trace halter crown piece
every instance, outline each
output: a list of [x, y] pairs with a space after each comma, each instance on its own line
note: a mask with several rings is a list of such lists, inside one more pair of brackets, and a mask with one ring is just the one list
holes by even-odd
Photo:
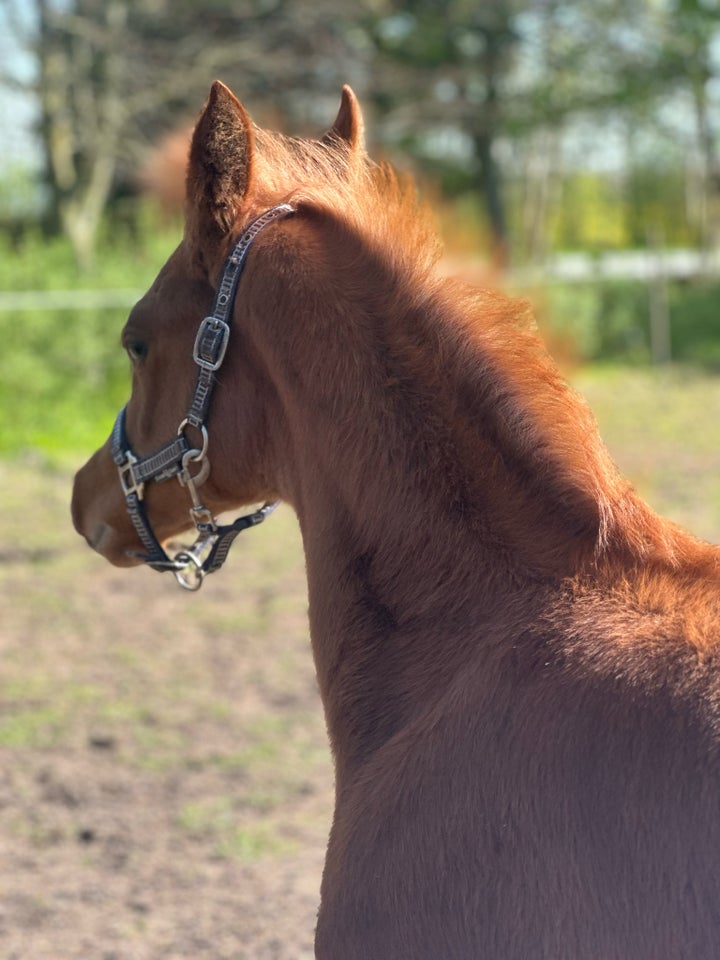
[[[133, 454], [127, 439], [125, 426], [126, 408], [120, 409], [111, 434], [111, 452], [118, 471], [128, 513], [146, 553], [131, 552], [155, 570], [173, 572], [180, 586], [189, 590], [199, 590], [206, 575], [219, 569], [225, 561], [232, 543], [241, 531], [259, 524], [278, 506], [278, 502], [266, 503], [253, 513], [239, 517], [232, 524], [220, 525], [201, 501], [197, 489], [209, 474], [207, 418], [217, 371], [223, 363], [230, 336], [232, 312], [239, 281], [252, 243], [262, 230], [277, 220], [291, 215], [296, 211], [288, 204], [281, 204], [266, 211], [251, 223], [238, 239], [225, 263], [215, 295], [211, 314], [203, 319], [197, 332], [193, 349], [193, 359], [199, 368], [194, 393], [186, 416], [180, 423], [176, 436], [150, 455], [138, 457]], [[189, 513], [198, 534], [193, 546], [182, 549], [171, 558], [157, 539], [149, 520], [143, 503], [145, 484], [149, 481], [161, 482], [175, 476], [188, 490], [192, 503]], [[200, 449], [192, 446], [184, 434], [188, 425], [199, 431], [203, 443]], [[195, 474], [190, 473], [190, 464], [198, 468]]]

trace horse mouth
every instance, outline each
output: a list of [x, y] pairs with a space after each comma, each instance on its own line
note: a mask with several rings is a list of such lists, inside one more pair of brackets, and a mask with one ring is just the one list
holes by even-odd
[[100, 522], [96, 526], [93, 532], [87, 535], [79, 531], [85, 538], [89, 546], [115, 566], [122, 567], [136, 566], [143, 563], [138, 554], [127, 550], [117, 549], [117, 533], [108, 523]]

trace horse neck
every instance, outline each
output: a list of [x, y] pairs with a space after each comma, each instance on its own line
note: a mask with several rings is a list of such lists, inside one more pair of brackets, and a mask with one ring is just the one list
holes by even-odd
[[[307, 531], [336, 529], [392, 562], [400, 555], [409, 580], [432, 558], [436, 564], [446, 552], [454, 569], [503, 570], [512, 581], [556, 578], [576, 571], [578, 564], [596, 553], [619, 482], [584, 403], [563, 383], [534, 335], [524, 332], [516, 321], [517, 305], [506, 298], [488, 293], [470, 304], [451, 289], [427, 279], [427, 290], [409, 290], [403, 279], [366, 268], [373, 281], [373, 294], [351, 300], [341, 294], [327, 305], [324, 320], [314, 297], [305, 316], [296, 303], [292, 325], [296, 336], [274, 338], [283, 353], [272, 362], [290, 429], [291, 464], [286, 492]], [[461, 559], [456, 552], [460, 541], [466, 547]]]
[[[550, 584], [571, 575], [595, 553], [603, 527], [603, 471], [611, 475], [581, 414], [583, 406], [570, 395], [532, 341], [507, 321], [508, 301], [489, 297], [473, 307], [429, 281], [423, 291], [375, 261], [361, 265], [371, 284], [354, 284], [339, 271], [311, 295], [294, 299], [291, 330], [271, 339], [269, 364], [286, 421], [279, 472], [284, 497], [296, 507], [305, 543], [314, 653], [330, 731], [338, 758], [361, 757], [393, 732], [413, 709], [433, 696], [442, 674], [449, 678], [484, 647], [489, 652], [499, 624], [526, 624]], [[506, 340], [523, 343], [525, 353], [509, 350]]]

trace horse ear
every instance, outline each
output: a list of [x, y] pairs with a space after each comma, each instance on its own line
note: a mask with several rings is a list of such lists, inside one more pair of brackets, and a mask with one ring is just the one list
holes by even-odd
[[358, 100], [350, 86], [346, 84], [342, 87], [341, 101], [337, 116], [333, 125], [321, 140], [326, 143], [333, 143], [341, 139], [353, 153], [364, 148], [364, 123], [361, 109]]
[[254, 147], [252, 122], [241, 103], [223, 83], [216, 81], [212, 87], [207, 101], [196, 125], [190, 148], [186, 182], [186, 193], [188, 208], [188, 218], [194, 220], [196, 226], [202, 225], [210, 232], [222, 237], [231, 231], [252, 184]]

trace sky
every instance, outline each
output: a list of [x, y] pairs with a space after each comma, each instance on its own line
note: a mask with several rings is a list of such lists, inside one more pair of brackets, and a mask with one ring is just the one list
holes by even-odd
[[[37, 110], [33, 97], [18, 90], [13, 90], [7, 83], [0, 83], [0, 176], [19, 165], [34, 166], [38, 164], [39, 152], [37, 140], [32, 128], [37, 121]], [[22, 25], [27, 27], [32, 6], [21, 0], [8, 0], [0, 5], [0, 74], [22, 83], [31, 83], [35, 68], [33, 57], [19, 45], [9, 18], [19, 16]]]

